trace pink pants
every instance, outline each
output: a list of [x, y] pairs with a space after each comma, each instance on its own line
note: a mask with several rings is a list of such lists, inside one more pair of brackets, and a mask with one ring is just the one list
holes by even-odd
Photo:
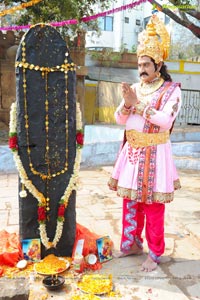
[[149, 252], [150, 257], [156, 262], [159, 262], [160, 257], [164, 252], [165, 247], [164, 234], [164, 219], [165, 205], [160, 203], [147, 204], [138, 202], [125, 198], [123, 200], [123, 213], [122, 228], [121, 247], [121, 251], [125, 252], [129, 251], [132, 245], [136, 242], [139, 247], [143, 248], [142, 243], [143, 245], [142, 232], [144, 227], [145, 219], [146, 218], [145, 236], [148, 244]]

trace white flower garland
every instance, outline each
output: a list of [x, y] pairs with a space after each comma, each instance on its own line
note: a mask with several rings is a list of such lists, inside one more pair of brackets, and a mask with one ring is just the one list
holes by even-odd
[[[33, 184], [31, 180], [29, 180], [26, 172], [24, 168], [19, 155], [18, 156], [18, 151], [14, 151], [13, 154], [15, 163], [21, 179], [22, 184], [24, 184], [26, 188], [38, 201], [38, 203], [44, 205], [46, 201], [44, 195], [40, 192], [38, 190]], [[67, 208], [69, 197], [74, 189], [75, 191], [78, 178], [79, 168], [80, 170], [81, 156], [81, 148], [77, 146], [76, 152], [76, 156], [74, 164], [73, 172], [70, 179], [69, 183], [62, 197], [60, 198], [64, 200], [65, 209]], [[44, 246], [48, 249], [52, 247], [56, 247], [56, 246], [60, 239], [62, 235], [63, 227], [64, 220], [60, 221], [57, 220], [56, 232], [54, 238], [52, 242], [49, 242], [49, 239], [47, 235], [46, 228], [46, 223], [40, 223], [39, 227], [41, 240]], [[17, 124], [16, 121], [16, 101], [11, 105], [10, 118], [10, 132], [15, 133]], [[81, 130], [82, 126], [81, 113], [79, 103], [76, 103], [76, 126], [77, 130]]]

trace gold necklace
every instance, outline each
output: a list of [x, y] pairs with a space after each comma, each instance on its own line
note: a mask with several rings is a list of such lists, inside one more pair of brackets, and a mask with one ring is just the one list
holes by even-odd
[[141, 82], [140, 82], [138, 87], [138, 91], [140, 95], [145, 96], [149, 95], [153, 93], [161, 87], [164, 82], [164, 79], [163, 78], [159, 78], [155, 80], [154, 81], [149, 83]]
[[[68, 102], [65, 107], [66, 111], [66, 151], [65, 164], [63, 169], [54, 173], [51, 173], [50, 169], [49, 146], [49, 113], [48, 88], [48, 73], [55, 71], [55, 68], [50, 68], [35, 66], [26, 62], [26, 51], [25, 42], [22, 42], [22, 62], [17, 62], [16, 65], [23, 68], [23, 80], [24, 102], [24, 108], [25, 114], [24, 112], [25, 128], [26, 134], [27, 150], [29, 162], [29, 166], [31, 171], [34, 175], [38, 175], [41, 179], [46, 181], [50, 180], [55, 177], [65, 173], [68, 169], [68, 111]], [[29, 122], [28, 111], [27, 90], [26, 73], [26, 69], [33, 69], [37, 71], [41, 71], [42, 77], [46, 78], [45, 79], [45, 93], [46, 97], [45, 102], [45, 130], [46, 134], [45, 157], [45, 161], [47, 165], [47, 174], [41, 172], [35, 169], [31, 157], [31, 152], [29, 134]], [[56, 70], [62, 71], [65, 73], [66, 85], [67, 85], [68, 74], [68, 70], [74, 70], [75, 65], [69, 67], [67, 59], [64, 60], [66, 67], [65, 69], [63, 64], [61, 69], [60, 66], [56, 66]], [[68, 92], [66, 89], [65, 93], [67, 94]], [[65, 98], [68, 99], [68, 97]]]

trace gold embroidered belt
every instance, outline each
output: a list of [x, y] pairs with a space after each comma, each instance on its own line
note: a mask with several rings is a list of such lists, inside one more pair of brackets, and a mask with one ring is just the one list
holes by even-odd
[[126, 138], [129, 144], [134, 148], [139, 148], [156, 145], [166, 143], [169, 139], [169, 131], [162, 132], [156, 133], [146, 133], [140, 132], [133, 130], [126, 130]]

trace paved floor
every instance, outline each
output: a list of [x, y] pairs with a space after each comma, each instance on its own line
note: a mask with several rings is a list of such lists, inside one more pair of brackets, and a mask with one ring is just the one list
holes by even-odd
[[[175, 202], [166, 205], [165, 231], [166, 243], [166, 249], [159, 266], [156, 270], [150, 273], [141, 272], [140, 268], [141, 264], [145, 258], [146, 254], [137, 257], [115, 258], [108, 262], [104, 263], [102, 268], [99, 272], [105, 274], [112, 274], [115, 289], [120, 291], [121, 298], [114, 297], [113, 299], [142, 300], [187, 300], [185, 299], [195, 300], [200, 299], [200, 201], [199, 193], [200, 191], [200, 175], [195, 171], [179, 171], [182, 185], [182, 189], [176, 192]], [[79, 186], [77, 192], [77, 222], [85, 226], [96, 233], [103, 236], [108, 234], [112, 239], [116, 249], [119, 247], [121, 227], [121, 207], [122, 201], [116, 194], [107, 188], [107, 183], [112, 167], [106, 167], [91, 169], [81, 169], [80, 174]], [[18, 232], [18, 178], [17, 174], [0, 174], [0, 230], [4, 229], [10, 232]], [[73, 289], [68, 284], [65, 288], [59, 292], [49, 293], [40, 285], [39, 289], [31, 294], [30, 299], [38, 300], [45, 299], [71, 299]], [[108, 297], [100, 297], [103, 299], [108, 299]], [[145, 243], [145, 250], [147, 253], [147, 248]]]

